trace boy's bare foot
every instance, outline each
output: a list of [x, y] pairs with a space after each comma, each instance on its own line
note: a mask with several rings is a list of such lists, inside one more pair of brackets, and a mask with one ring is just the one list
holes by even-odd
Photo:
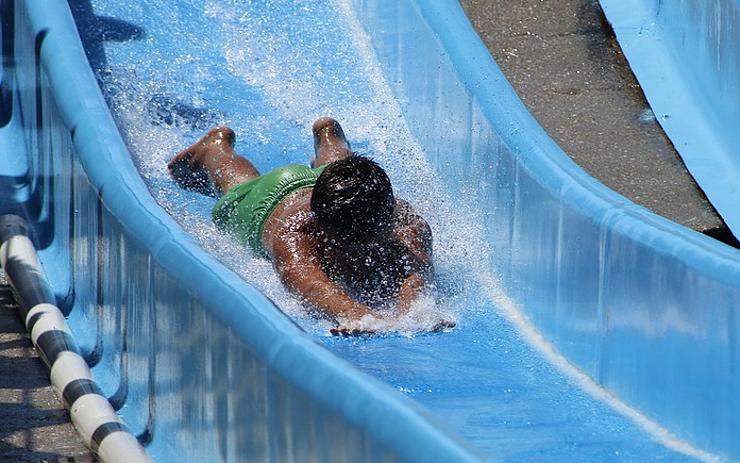
[[171, 172], [177, 165], [184, 164], [193, 169], [201, 169], [203, 160], [209, 149], [216, 149], [228, 147], [232, 149], [235, 142], [235, 133], [230, 127], [216, 127], [208, 132], [202, 138], [192, 145], [178, 153], [168, 164], [168, 168]]
[[203, 194], [211, 196], [217, 195], [212, 182], [203, 166], [204, 159], [210, 150], [232, 149], [235, 142], [235, 134], [233, 130], [227, 127], [218, 127], [211, 130], [194, 144], [177, 154], [168, 164], [169, 173], [181, 187]]
[[330, 117], [323, 117], [318, 119], [313, 123], [313, 129], [315, 157], [311, 164], [314, 168], [318, 162], [324, 163], [344, 158], [352, 154], [350, 145], [346, 138], [341, 125], [334, 119]]

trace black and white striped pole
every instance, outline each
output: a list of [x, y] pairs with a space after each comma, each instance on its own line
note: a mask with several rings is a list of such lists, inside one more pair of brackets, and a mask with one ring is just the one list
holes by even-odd
[[44, 272], [38, 260], [34, 246], [28, 235], [28, 226], [23, 218], [13, 215], [2, 215], [0, 219], [0, 264], [16, 297], [21, 315], [33, 342], [50, 370], [51, 385], [69, 410], [72, 422], [86, 445], [105, 463], [151, 462], [151, 460], [135, 437], [128, 432], [118, 416], [93, 379], [87, 364], [81, 355], [63, 315], [56, 305], [54, 296]]

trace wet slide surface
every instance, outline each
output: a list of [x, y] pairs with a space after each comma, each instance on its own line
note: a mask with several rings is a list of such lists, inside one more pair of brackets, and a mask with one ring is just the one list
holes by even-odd
[[[438, 178], [445, 173], [429, 164], [409, 130], [349, 2], [277, 1], [260, 3], [199, 0], [184, 1], [146, 0], [132, 1], [70, 0], [89, 58], [141, 174], [155, 198], [200, 244], [272, 299], [319, 342], [356, 367], [388, 383], [425, 406], [440, 422], [492, 457], [506, 461], [694, 461], [690, 457], [669, 448], [614, 408], [612, 401], [585, 391], [563, 363], [555, 365], [541, 355], [542, 341], [521, 333], [517, 309], [498, 289], [495, 276], [482, 263], [490, 249], [477, 225], [466, 220], [473, 205], [449, 196]], [[399, 196], [406, 198], [430, 221], [435, 238], [435, 261], [438, 271], [437, 294], [419, 302], [409, 315], [392, 326], [393, 333], [351, 340], [326, 336], [328, 324], [308, 317], [303, 308], [281, 287], [268, 262], [250, 256], [247, 251], [217, 231], [209, 221], [215, 199], [180, 190], [166, 175], [165, 161], [212, 126], [226, 123], [237, 131], [237, 150], [250, 158], [262, 172], [289, 162], [306, 163], [311, 154], [310, 124], [321, 115], [332, 115], [341, 121], [355, 150], [372, 156], [388, 170]], [[453, 317], [458, 327], [447, 333], [414, 334], [440, 317]]]

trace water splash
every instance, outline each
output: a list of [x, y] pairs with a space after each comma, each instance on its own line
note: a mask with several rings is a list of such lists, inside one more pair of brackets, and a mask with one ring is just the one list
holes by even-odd
[[[346, 14], [335, 14], [316, 20], [326, 6], [312, 2], [272, 1], [257, 14], [241, 1], [193, 1], [202, 15], [196, 16], [174, 6], [149, 32], [147, 41], [139, 46], [151, 48], [146, 62], [129, 63], [121, 59], [100, 74], [118, 124], [140, 172], [157, 202], [197, 239], [200, 245], [277, 303], [280, 308], [311, 332], [326, 333], [329, 323], [311, 318], [299, 301], [285, 291], [268, 262], [255, 257], [234, 240], [218, 231], [210, 221], [210, 210], [215, 200], [179, 189], [166, 172], [166, 163], [174, 154], [200, 137], [210, 125], [231, 125], [237, 133], [237, 150], [248, 155], [262, 172], [287, 162], [307, 163], [311, 149], [310, 125], [317, 116], [330, 115], [341, 121], [355, 150], [368, 154], [387, 169], [398, 195], [410, 201], [430, 223], [435, 240], [435, 264], [440, 274], [440, 297], [419, 299], [407, 314], [374, 327], [409, 334], [431, 327], [440, 320], [453, 320], [460, 315], [452, 308], [466, 306], [458, 300], [471, 294], [465, 291], [468, 279], [460, 277], [460, 269], [470, 268], [468, 248], [487, 249], [486, 242], [471, 239], [473, 226], [465, 224], [458, 204], [445, 197], [445, 189], [426, 159], [423, 151], [404, 124], [403, 117], [368, 48], [358, 48]], [[208, 30], [206, 42], [177, 28], [180, 21], [198, 21], [186, 30]], [[142, 5], [144, 17], [157, 0]], [[269, 15], [278, 13], [282, 19], [277, 25]], [[173, 48], [163, 49], [161, 41], [167, 41]], [[339, 4], [336, 11], [346, 13]]]

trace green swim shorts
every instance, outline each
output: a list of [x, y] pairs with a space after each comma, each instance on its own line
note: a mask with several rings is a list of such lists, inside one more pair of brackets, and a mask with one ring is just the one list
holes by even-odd
[[212, 217], [218, 227], [236, 235], [239, 240], [258, 254], [265, 255], [261, 240], [265, 223], [270, 215], [282, 200], [288, 195], [298, 190], [313, 187], [325, 166], [313, 169], [303, 165], [292, 164], [278, 168], [257, 178], [240, 183], [222, 196], [212, 210]]

